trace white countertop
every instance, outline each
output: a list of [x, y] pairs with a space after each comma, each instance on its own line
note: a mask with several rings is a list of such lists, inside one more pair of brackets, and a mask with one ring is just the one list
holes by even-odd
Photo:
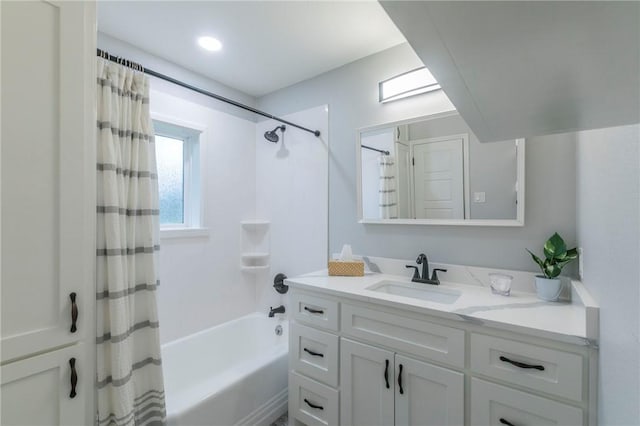
[[364, 277], [351, 277], [329, 276], [325, 270], [287, 279], [287, 284], [296, 289], [316, 291], [342, 298], [347, 298], [450, 319], [467, 321], [495, 328], [542, 337], [574, 344], [597, 346], [598, 329], [598, 307], [592, 305], [589, 295], [579, 281], [572, 281], [572, 302], [546, 302], [539, 299], [532, 293], [512, 291], [509, 297], [493, 294], [488, 287], [449, 282], [442, 280], [438, 289], [456, 289], [462, 293], [454, 303], [446, 304], [369, 290], [366, 288], [385, 280], [410, 283], [408, 277], [381, 273], [366, 272]]

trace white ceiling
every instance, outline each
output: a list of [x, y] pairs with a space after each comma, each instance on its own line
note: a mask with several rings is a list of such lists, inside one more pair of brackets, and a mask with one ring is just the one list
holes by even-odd
[[[376, 1], [108, 1], [99, 1], [98, 6], [98, 29], [102, 32], [234, 88], [254, 96], [260, 96], [315, 76], [353, 61], [405, 42], [403, 36]], [[206, 52], [195, 43], [200, 35], [210, 35], [219, 39], [224, 46], [221, 52]]]
[[491, 141], [636, 123], [640, 116], [640, 2], [595, 2], [479, 1], [461, 2], [451, 1], [429, 2], [395, 1], [382, 1], [387, 12], [402, 31], [415, 51], [436, 78], [452, 102], [480, 140]]

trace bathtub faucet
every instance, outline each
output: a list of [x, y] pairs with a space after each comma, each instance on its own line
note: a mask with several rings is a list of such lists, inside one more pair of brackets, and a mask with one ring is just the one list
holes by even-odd
[[285, 313], [285, 306], [283, 305], [278, 306], [280, 307], [274, 308], [270, 307], [270, 311], [268, 316], [271, 318], [274, 317], [274, 316], [276, 313], [281, 314]]

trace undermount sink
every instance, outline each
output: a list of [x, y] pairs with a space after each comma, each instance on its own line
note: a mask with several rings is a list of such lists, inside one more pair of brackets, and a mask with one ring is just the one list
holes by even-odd
[[446, 289], [428, 284], [383, 280], [368, 287], [365, 289], [377, 292], [424, 300], [442, 304], [452, 304], [461, 296], [461, 291], [450, 289]]

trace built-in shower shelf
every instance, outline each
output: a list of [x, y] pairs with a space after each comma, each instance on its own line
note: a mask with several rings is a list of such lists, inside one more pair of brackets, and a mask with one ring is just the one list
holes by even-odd
[[256, 230], [268, 228], [270, 224], [270, 221], [266, 220], [254, 219], [256, 220], [245, 220], [241, 221], [241, 225], [244, 229], [249, 230]]
[[242, 253], [242, 260], [245, 262], [256, 262], [265, 260], [269, 258], [269, 253], [263, 252], [250, 252], [246, 253]]
[[249, 266], [244, 265], [240, 267], [243, 272], [254, 273], [256, 273], [269, 270], [270, 266], [270, 265]]
[[241, 220], [242, 236], [241, 271], [249, 273], [258, 273], [263, 271], [267, 271], [270, 269], [269, 231], [270, 221], [261, 219]]

